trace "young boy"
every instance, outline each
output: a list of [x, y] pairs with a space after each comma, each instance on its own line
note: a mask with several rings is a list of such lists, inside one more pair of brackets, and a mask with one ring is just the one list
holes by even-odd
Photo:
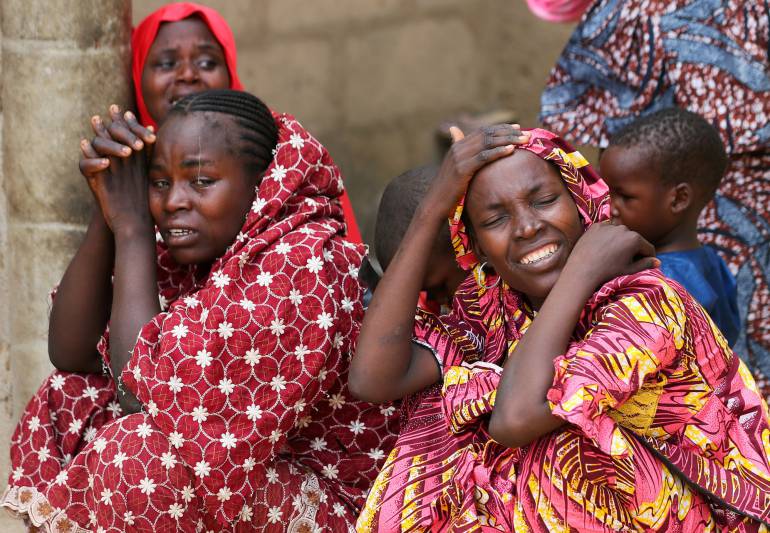
[[[438, 166], [429, 165], [412, 169], [396, 177], [387, 185], [380, 202], [375, 229], [375, 252], [383, 272], [392, 260], [418, 206], [438, 171]], [[447, 224], [439, 234], [430, 252], [428, 272], [423, 282], [423, 291], [419, 304], [422, 309], [439, 314], [441, 307], [449, 305], [455, 290], [463, 280], [467, 273], [460, 268], [455, 259]]]
[[600, 174], [609, 186], [612, 202], [612, 217], [639, 233], [654, 245], [664, 274], [682, 284], [708, 312], [731, 346], [737, 341], [740, 319], [737, 308], [735, 280], [724, 262], [713, 249], [700, 243], [697, 236], [697, 223], [701, 211], [713, 197], [727, 166], [727, 156], [717, 131], [700, 115], [677, 108], [669, 108], [650, 114], [635, 121], [614, 135], [600, 159]]

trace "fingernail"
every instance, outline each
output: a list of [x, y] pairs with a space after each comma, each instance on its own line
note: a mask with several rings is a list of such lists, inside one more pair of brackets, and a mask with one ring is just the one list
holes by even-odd
[[153, 132], [155, 131], [155, 127], [152, 125], [148, 125], [147, 128], [149, 131]]
[[95, 115], [91, 117], [91, 119], [92, 123], [97, 124], [101, 122], [100, 117], [97, 115]]
[[130, 111], [126, 111], [124, 115], [124, 118], [128, 120], [133, 120], [134, 118], [134, 116], [132, 112]]
[[137, 140], [134, 144], [134, 147], [137, 149], [141, 149], [143, 148], [143, 144], [141, 140]]
[[112, 104], [111, 106], [110, 104], [110, 110], [111, 112], [116, 114], [119, 113], [119, 108], [116, 104]]
[[154, 142], [156, 140], [156, 136], [155, 134], [151, 134], [147, 136], [148, 141]]
[[104, 165], [109, 165], [109, 160], [107, 159], [101, 159], [101, 164]]
[[131, 154], [131, 150], [129, 147], [125, 147], [121, 149], [121, 153], [127, 155]]

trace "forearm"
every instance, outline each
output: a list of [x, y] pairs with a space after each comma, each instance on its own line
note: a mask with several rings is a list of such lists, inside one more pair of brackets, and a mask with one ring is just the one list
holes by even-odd
[[440, 377], [437, 367], [428, 371], [426, 376], [417, 375], [426, 367], [413, 361], [413, 350], [412, 339], [416, 306], [427, 267], [427, 258], [426, 250], [430, 250], [442, 223], [447, 223], [442, 214], [426, 209], [418, 209], [397, 253], [380, 281], [365, 316], [357, 344], [356, 354], [351, 363], [350, 386], [354, 395], [362, 399], [375, 402], [394, 400], [425, 387]]
[[60, 370], [83, 372], [101, 372], [102, 365], [96, 347], [109, 319], [112, 292], [111, 281], [114, 256], [114, 243], [112, 233], [103, 218], [98, 208], [93, 214], [84, 239], [63, 276], [53, 303], [49, 323], [49, 356], [53, 365]]
[[497, 393], [495, 407], [490, 420], [490, 433], [497, 441], [512, 447], [520, 447], [563, 425], [564, 421], [551, 414], [546, 397], [554, 378], [554, 358], [567, 350], [571, 336], [586, 302], [592, 293], [592, 286], [566, 268], [543, 304], [537, 316], [506, 363]]
[[[120, 376], [131, 356], [138, 336], [143, 326], [160, 312], [156, 276], [156, 257], [151, 225], [138, 230], [116, 232], [115, 241], [116, 251], [113, 296], [110, 329], [110, 354], [112, 373], [118, 385]], [[119, 386], [119, 399], [125, 413], [137, 412], [141, 406], [131, 393]]]

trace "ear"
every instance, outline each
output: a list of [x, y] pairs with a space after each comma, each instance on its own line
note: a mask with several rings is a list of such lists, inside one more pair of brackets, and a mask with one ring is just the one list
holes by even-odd
[[673, 214], [678, 215], [687, 210], [692, 204], [694, 197], [694, 192], [690, 183], [686, 182], [681, 182], [672, 187], [669, 194], [669, 208]]
[[481, 264], [487, 261], [486, 255], [483, 252], [478, 244], [478, 242], [474, 235], [472, 231], [467, 231], [467, 234], [469, 241], [470, 246], [474, 254]]

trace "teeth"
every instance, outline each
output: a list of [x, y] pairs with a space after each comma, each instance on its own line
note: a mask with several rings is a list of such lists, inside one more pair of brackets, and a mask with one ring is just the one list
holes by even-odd
[[169, 229], [168, 232], [171, 236], [183, 236], [188, 235], [194, 233], [190, 230], [186, 229]]
[[528, 265], [542, 260], [546, 258], [551, 256], [558, 248], [557, 244], [552, 244], [546, 246], [527, 255], [519, 261], [522, 264]]

